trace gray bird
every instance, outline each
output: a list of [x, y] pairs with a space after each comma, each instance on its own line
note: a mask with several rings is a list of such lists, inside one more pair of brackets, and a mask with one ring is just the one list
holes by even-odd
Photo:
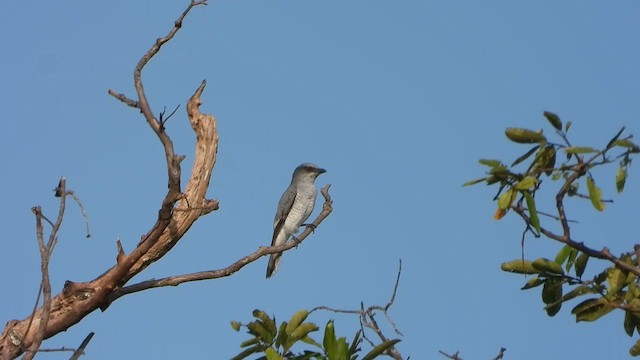
[[[314, 184], [315, 179], [327, 170], [318, 167], [317, 165], [310, 163], [303, 163], [296, 168], [293, 174], [291, 183], [280, 199], [274, 221], [274, 231], [271, 246], [280, 245], [286, 243], [291, 236], [299, 229], [310, 216], [314, 208], [317, 195], [317, 190]], [[270, 256], [266, 273], [266, 277], [269, 278], [277, 271], [281, 260], [282, 253], [277, 253]]]

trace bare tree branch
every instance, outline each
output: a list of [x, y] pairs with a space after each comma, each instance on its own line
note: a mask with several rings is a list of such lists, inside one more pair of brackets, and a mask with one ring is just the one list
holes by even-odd
[[83, 218], [85, 222], [86, 230], [86, 237], [87, 239], [91, 237], [91, 235], [89, 223], [89, 218], [87, 213], [80, 199], [74, 192], [70, 190], [67, 193], [78, 205], [82, 213]]
[[454, 360], [463, 360], [463, 359], [459, 357], [459, 352], [457, 351], [453, 354], [448, 354], [440, 350], [439, 349], [439, 353], [448, 358]]
[[506, 350], [506, 348], [502, 347], [501, 348], [499, 352], [496, 357], [495, 356], [493, 360], [502, 360], [504, 355], [504, 353]]
[[70, 360], [76, 360], [84, 353], [84, 349], [86, 348], [88, 344], [91, 340], [94, 335], [94, 332], [90, 332], [85, 338], [82, 342], [78, 349], [74, 351], [74, 352], [70, 358]]
[[[361, 302], [360, 310], [350, 310], [338, 309], [325, 306], [319, 306], [312, 309], [309, 313], [319, 310], [323, 310], [336, 313], [349, 314], [355, 314], [359, 315], [363, 338], [373, 347], [375, 346], [374, 342], [367, 338], [364, 327], [371, 329], [380, 339], [383, 343], [390, 340], [386, 337], [375, 319], [376, 311], [382, 312], [390, 323], [397, 334], [403, 336], [388, 314], [389, 308], [393, 305], [396, 296], [402, 269], [402, 261], [399, 259], [399, 269], [391, 298], [385, 306], [371, 306], [365, 309], [363, 303]], [[397, 360], [403, 360], [402, 356], [394, 345], [385, 351], [385, 354]]]
[[[162, 45], [171, 40], [180, 28], [185, 17], [194, 6], [207, 4], [203, 1], [191, 1], [188, 7], [175, 22], [173, 27], [165, 37], [158, 39], [148, 52], [140, 59], [134, 71], [134, 83], [138, 97], [135, 101], [109, 90], [109, 93], [126, 104], [140, 109], [148, 123], [158, 137], [163, 146], [167, 164], [168, 182], [168, 191], [162, 203], [156, 223], [143, 237], [139, 245], [128, 256], [123, 256], [117, 264], [94, 280], [86, 283], [75, 283], [67, 280], [61, 293], [49, 300], [45, 298], [45, 304], [24, 320], [10, 320], [0, 335], [0, 358], [5, 359], [15, 358], [27, 349], [35, 349], [38, 345], [39, 332], [43, 331], [41, 338], [46, 339], [72, 326], [106, 302], [109, 294], [126, 283], [129, 279], [165, 254], [182, 236], [197, 218], [218, 208], [218, 201], [204, 199], [216, 157], [218, 137], [213, 116], [201, 114], [198, 109], [201, 104], [200, 96], [205, 85], [204, 81], [189, 102], [188, 115], [197, 136], [196, 152], [193, 172], [185, 193], [181, 193], [180, 178], [181, 172], [180, 163], [184, 157], [174, 154], [173, 145], [169, 137], [154, 117], [144, 91], [141, 78], [142, 69], [159, 50]], [[64, 211], [64, 201], [62, 201], [58, 221], [53, 224], [52, 235], [44, 248], [50, 253], [57, 240], [57, 234]], [[173, 207], [182, 199], [193, 206], [204, 208], [197, 211], [173, 213]], [[58, 187], [56, 194], [63, 199], [68, 195]], [[31, 322], [37, 326], [31, 327]], [[43, 214], [41, 219], [46, 219]]]

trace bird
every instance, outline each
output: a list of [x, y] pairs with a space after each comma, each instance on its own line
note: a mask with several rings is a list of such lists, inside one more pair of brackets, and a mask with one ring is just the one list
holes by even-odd
[[[286, 243], [289, 239], [309, 217], [313, 211], [317, 195], [317, 191], [314, 182], [319, 175], [327, 171], [312, 163], [303, 163], [296, 168], [293, 173], [291, 182], [289, 186], [285, 191], [279, 201], [274, 221], [274, 229], [271, 246], [280, 245]], [[277, 270], [281, 260], [282, 252], [270, 255], [266, 274], [266, 278], [270, 278]]]

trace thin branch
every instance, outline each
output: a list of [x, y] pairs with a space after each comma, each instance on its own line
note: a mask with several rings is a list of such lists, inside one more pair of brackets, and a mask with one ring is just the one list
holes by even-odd
[[[363, 338], [373, 347], [375, 346], [374, 342], [367, 337], [364, 327], [371, 329], [380, 339], [383, 343], [389, 341], [389, 340], [383, 333], [375, 319], [376, 311], [381, 311], [385, 316], [392, 326], [394, 330], [398, 335], [403, 336], [388, 314], [388, 310], [394, 303], [399, 283], [402, 267], [402, 263], [400, 259], [398, 272], [392, 295], [386, 306], [371, 306], [365, 309], [363, 303], [360, 304], [360, 310], [349, 310], [337, 309], [325, 306], [319, 306], [312, 309], [309, 313], [318, 310], [322, 310], [344, 314], [355, 314], [359, 315]], [[402, 354], [393, 346], [385, 351], [385, 354], [397, 360], [402, 360]]]
[[117, 92], [109, 88], [108, 93], [108, 94], [114, 97], [125, 104], [126, 105], [135, 108], [140, 108], [138, 101], [136, 101], [127, 97], [127, 96], [121, 93], [117, 93]]
[[499, 352], [496, 357], [495, 356], [493, 360], [502, 360], [504, 355], [504, 353], [506, 350], [506, 348], [502, 347], [501, 348]]
[[460, 357], [459, 356], [459, 351], [457, 351], [453, 354], [448, 354], [441, 350], [439, 350], [439, 353], [448, 358], [454, 360], [464, 360]]
[[[592, 257], [610, 261], [618, 268], [632, 273], [640, 277], [640, 268], [627, 263], [623, 262], [617, 257], [611, 254], [608, 248], [606, 247], [599, 251], [587, 246], [582, 242], [578, 242], [570, 238], [563, 235], [559, 235], [541, 226], [541, 233], [547, 237], [569, 246]], [[529, 216], [521, 209], [515, 207], [511, 207], [515, 212], [522, 217], [527, 224], [531, 223]], [[562, 214], [560, 218], [564, 218]], [[570, 237], [570, 229], [568, 233]]]
[[82, 342], [80, 346], [72, 355], [69, 360], [76, 360], [83, 354], [85, 349], [91, 340], [94, 335], [94, 332], [90, 332], [85, 338]]
[[77, 350], [73, 348], [62, 347], [60, 348], [49, 348], [39, 349], [38, 352], [41, 353], [45, 353], [64, 352], [74, 352]]
[[[560, 219], [558, 216], [548, 213], [538, 210], [535, 211], [540, 215], [542, 215], [553, 219], [559, 221]], [[570, 223], [574, 223], [578, 224], [580, 222], [576, 220], [566, 220]]]
[[174, 110], [165, 118], [164, 116], [166, 112], [166, 106], [164, 107], [162, 112], [160, 112], [159, 117], [159, 121], [163, 129], [168, 120], [174, 115], [179, 108], [180, 106], [180, 104], [178, 104]]
[[90, 228], [89, 223], [89, 218], [87, 213], [82, 203], [79, 198], [74, 192], [70, 190], [66, 193], [77, 203], [82, 213], [83, 218], [85, 222], [86, 230], [86, 238], [90, 238], [91, 236]]

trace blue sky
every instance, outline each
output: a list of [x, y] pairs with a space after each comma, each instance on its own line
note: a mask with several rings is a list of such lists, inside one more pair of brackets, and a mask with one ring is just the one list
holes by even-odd
[[[186, 154], [183, 174], [189, 169], [194, 140], [183, 106], [203, 78], [208, 81], [202, 110], [217, 115], [221, 141], [208, 196], [221, 200], [220, 210], [200, 219], [172, 252], [134, 280], [220, 268], [270, 242], [275, 207], [297, 164], [312, 161], [327, 169], [317, 184], [331, 183], [335, 211], [301, 247], [286, 254], [274, 279], [264, 280], [266, 258], [252, 264], [230, 278], [153, 290], [121, 298], [104, 313], [94, 312], [81, 323], [45, 343], [44, 347], [77, 346], [90, 330], [96, 333], [87, 351], [87, 359], [140, 358], [230, 358], [246, 336], [230, 329], [229, 320], [249, 321], [253, 309], [259, 307], [283, 320], [299, 309], [323, 305], [345, 308], [388, 301], [400, 258], [404, 266], [399, 292], [391, 314], [405, 336], [398, 349], [413, 359], [441, 358], [437, 351], [459, 352], [464, 359], [489, 359], [505, 346], [507, 359], [625, 358], [634, 340], [624, 334], [620, 312], [595, 323], [576, 323], [567, 306], [554, 318], [546, 317], [538, 290], [520, 291], [525, 278], [500, 272], [500, 263], [520, 257], [521, 223], [511, 216], [495, 222], [492, 187], [461, 188], [461, 184], [482, 174], [479, 157], [512, 159], [525, 150], [504, 139], [504, 127], [517, 126], [550, 130], [541, 114], [548, 109], [573, 122], [574, 142], [586, 145], [604, 144], [625, 124], [631, 133], [640, 133], [638, 96], [640, 52], [638, 44], [640, 4], [627, 2], [564, 1], [515, 2], [355, 1], [215, 1], [192, 12], [179, 33], [146, 68], [143, 77], [154, 112], [183, 104], [167, 126], [178, 153]], [[107, 95], [110, 88], [133, 96], [132, 72], [136, 62], [156, 38], [167, 33], [187, 1], [117, 1], [103, 2], [1, 2], [2, 24], [0, 150], [4, 154], [0, 213], [5, 234], [0, 265], [5, 290], [0, 298], [0, 319], [24, 318], [32, 309], [40, 276], [31, 206], [39, 204], [52, 216], [58, 207], [51, 193], [61, 175], [82, 199], [90, 217], [93, 237], [86, 241], [79, 209], [70, 206], [51, 265], [52, 287], [59, 292], [65, 280], [90, 281], [114, 263], [117, 238], [129, 252], [154, 221], [167, 185], [161, 146], [140, 115]], [[567, 208], [580, 222], [575, 228], [576, 238], [596, 248], [607, 244], [615, 254], [633, 248], [640, 226], [634, 219], [639, 194], [637, 169], [632, 166], [626, 192], [620, 197], [614, 194], [613, 170], [601, 173], [604, 195], [616, 200], [600, 215], [586, 202], [572, 201]], [[350, 337], [358, 327], [355, 319], [320, 313], [312, 319], [321, 324], [334, 317], [338, 334]], [[561, 247], [545, 239], [528, 239], [526, 257], [551, 256]], [[69, 355], [47, 354], [41, 358], [62, 359]]]

